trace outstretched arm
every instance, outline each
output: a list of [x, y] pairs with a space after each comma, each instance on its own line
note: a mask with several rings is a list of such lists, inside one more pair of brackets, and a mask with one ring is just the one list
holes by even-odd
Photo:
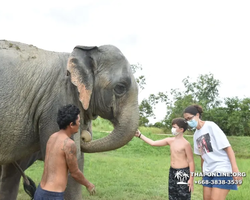
[[161, 140], [154, 141], [149, 138], [148, 138], [142, 134], [141, 133], [138, 129], [135, 134], [135, 136], [140, 138], [141, 139], [145, 142], [152, 146], [164, 146], [169, 145], [169, 142], [170, 138], [166, 138]]
[[92, 183], [88, 181], [78, 167], [78, 164], [76, 154], [76, 146], [74, 142], [74, 141], [70, 140], [72, 141], [67, 142], [65, 146], [64, 145], [64, 150], [66, 158], [66, 162], [70, 173], [73, 178], [79, 183], [85, 186], [91, 195], [95, 193], [95, 187]]

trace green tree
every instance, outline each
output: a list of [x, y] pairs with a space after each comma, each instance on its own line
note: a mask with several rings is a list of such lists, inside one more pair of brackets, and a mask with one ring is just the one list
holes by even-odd
[[145, 99], [143, 100], [142, 101], [139, 106], [139, 113], [140, 117], [139, 122], [139, 126], [148, 126], [149, 124], [149, 119], [150, 117], [154, 117], [156, 115], [154, 115], [152, 106], [151, 106], [149, 101]]
[[218, 99], [219, 93], [218, 88], [220, 85], [220, 81], [214, 78], [213, 74], [209, 73], [210, 74], [199, 75], [196, 81], [194, 82], [190, 82], [190, 78], [188, 77], [186, 78], [182, 81], [186, 89], [185, 94], [186, 95], [187, 95], [191, 94], [193, 98], [193, 102], [199, 103], [201, 106], [207, 110], [219, 106], [221, 102]]
[[222, 107], [215, 107], [204, 111], [203, 118], [205, 120], [214, 121], [223, 131], [226, 135], [241, 136], [250, 136], [250, 98], [240, 99], [238, 97], [234, 97], [232, 98], [225, 98], [224, 101], [224, 106]]
[[[142, 90], [144, 89], [146, 84], [146, 80], [144, 75], [139, 75], [141, 76], [136, 77], [138, 76], [135, 76], [136, 81], [137, 82], [140, 89]], [[131, 66], [132, 72], [134, 75], [137, 73], [135, 72], [142, 71], [142, 67], [141, 64], [137, 63], [139, 64], [132, 64]]]
[[240, 99], [237, 97], [233, 97], [235, 98], [227, 98], [225, 99], [225, 103], [227, 110], [227, 121], [225, 124], [221, 124], [222, 127], [225, 127], [225, 131], [227, 135], [248, 136], [250, 135], [250, 98]]
[[[156, 94], [150, 94], [150, 96], [149, 96], [147, 101], [148, 101], [151, 106], [153, 106], [152, 109], [153, 116], [155, 116], [153, 112], [153, 108], [154, 110], [157, 103], [158, 104], [159, 102], [167, 104], [168, 101], [169, 103], [169, 99], [166, 91], [165, 93], [163, 92], [159, 92], [159, 93], [155, 95]], [[158, 122], [151, 126], [158, 127], [164, 127], [165, 125], [164, 126], [164, 121], [160, 121], [162, 122]]]
[[[149, 126], [149, 118], [151, 117], [155, 117], [155, 115], [153, 111], [155, 109], [155, 105], [159, 103], [160, 102], [167, 102], [168, 100], [168, 99], [167, 95], [162, 92], [160, 92], [156, 95], [154, 94], [150, 94], [148, 98], [149, 99], [143, 99], [139, 107], [140, 116], [140, 120], [139, 125], [142, 126]], [[158, 125], [159, 126], [160, 126], [159, 122]]]
[[[139, 108], [139, 113], [140, 117], [139, 122], [139, 126], [149, 126], [149, 118], [155, 116], [153, 112], [153, 109], [151, 105], [152, 100], [149, 100], [145, 99], [140, 103]], [[144, 89], [146, 84], [146, 80], [145, 76], [141, 75], [137, 76], [136, 75], [138, 71], [142, 71], [142, 67], [141, 64], [137, 63], [139, 64], [133, 64], [131, 65], [132, 73], [134, 74], [135, 78], [140, 90], [142, 90]]]
[[167, 127], [171, 126], [171, 120], [177, 117], [181, 117], [183, 114], [184, 109], [188, 106], [194, 104], [198, 104], [202, 106], [205, 111], [213, 108], [217, 106], [221, 103], [218, 99], [219, 94], [218, 90], [219, 84], [220, 86], [220, 81], [215, 79], [213, 75], [210, 73], [211, 74], [199, 75], [195, 82], [191, 82], [190, 77], [185, 78], [182, 82], [183, 82], [185, 89], [184, 91], [180, 91], [179, 89], [171, 89], [171, 90], [170, 94], [172, 98], [166, 104], [167, 108], [167, 112], [164, 121]]
[[229, 135], [229, 133], [227, 125], [228, 119], [228, 115], [227, 108], [225, 107], [214, 107], [214, 108], [207, 110], [204, 111], [202, 118], [204, 120], [210, 121], [214, 121], [223, 131], [226, 135]]

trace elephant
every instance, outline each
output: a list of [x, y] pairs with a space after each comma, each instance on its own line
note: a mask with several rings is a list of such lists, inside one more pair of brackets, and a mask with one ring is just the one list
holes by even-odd
[[[131, 67], [128, 61], [121, 51], [116, 47], [112, 45], [92, 46], [74, 46], [72, 53], [47, 51], [34, 46], [19, 42], [4, 40], [0, 40], [0, 118], [1, 118], [0, 129], [0, 200], [4, 199], [15, 200], [17, 195], [21, 175], [18, 171], [12, 164], [16, 161], [24, 171], [38, 159], [44, 160], [46, 143], [51, 134], [59, 130], [56, 119], [58, 110], [61, 106], [68, 104], [75, 104], [80, 110], [80, 130], [72, 138], [75, 142], [77, 146], [77, 155], [79, 167], [83, 171], [84, 153], [92, 153], [108, 151], [120, 148], [125, 145], [133, 138], [138, 126], [139, 119], [138, 96], [138, 86], [132, 72]], [[91, 122], [99, 117], [109, 120], [113, 125], [114, 129], [110, 134], [100, 139], [92, 140], [92, 133]], [[65, 199], [76, 200], [82, 199], [82, 186], [72, 179], [69, 174], [67, 187], [65, 194]]]

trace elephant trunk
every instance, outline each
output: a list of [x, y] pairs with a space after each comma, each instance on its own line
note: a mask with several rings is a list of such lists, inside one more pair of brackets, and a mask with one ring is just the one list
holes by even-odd
[[117, 149], [125, 145], [134, 137], [135, 133], [135, 132], [138, 128], [139, 120], [139, 113], [138, 102], [136, 99], [132, 104], [131, 100], [124, 109], [123, 107], [123, 111], [117, 119], [118, 123], [117, 122], [114, 126], [114, 130], [107, 136], [106, 137], [88, 142], [81, 141], [81, 150], [82, 152], [91, 153], [108, 151], [112, 150]]

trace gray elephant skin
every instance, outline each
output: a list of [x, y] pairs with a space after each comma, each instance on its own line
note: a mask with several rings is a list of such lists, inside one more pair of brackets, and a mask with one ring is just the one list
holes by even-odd
[[[138, 103], [138, 87], [131, 70], [130, 64], [120, 50], [114, 46], [110, 45], [105, 45], [98, 47], [94, 47], [76, 46], [71, 53], [53, 52], [40, 49], [34, 46], [12, 41], [0, 40], [0, 145], [0, 200], [15, 200], [17, 196], [20, 179], [20, 173], [13, 167], [12, 163], [16, 161], [24, 171], [38, 159], [43, 159], [45, 155], [45, 151], [46, 143], [50, 135], [58, 130], [58, 126], [56, 122], [57, 112], [60, 107], [67, 104], [73, 104], [79, 107], [81, 111], [80, 115], [81, 119], [80, 132], [74, 135], [74, 139], [78, 148], [78, 163], [81, 170], [83, 170], [83, 152], [92, 153], [113, 150], [121, 147], [128, 143], [133, 137], [135, 132], [138, 127], [139, 116]], [[114, 125], [114, 129], [108, 136], [92, 141], [91, 122], [99, 116], [109, 120]], [[65, 194], [65, 199], [76, 200], [82, 199], [82, 186], [74, 181], [70, 176]]]

